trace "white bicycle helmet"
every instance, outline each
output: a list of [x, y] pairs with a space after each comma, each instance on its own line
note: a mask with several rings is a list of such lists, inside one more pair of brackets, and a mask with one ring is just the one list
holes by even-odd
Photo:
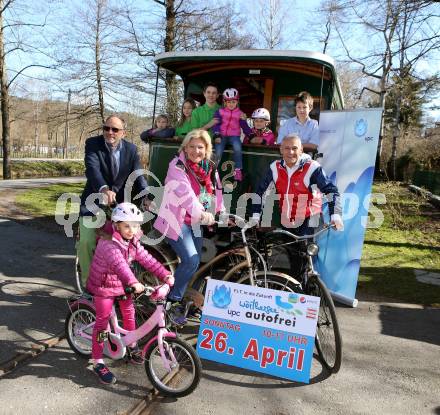
[[232, 100], [238, 100], [239, 98], [239, 94], [237, 89], [233, 88], [227, 88], [223, 93], [223, 98], [225, 101]]
[[270, 114], [268, 110], [264, 108], [259, 108], [255, 110], [254, 110], [251, 117], [253, 119], [263, 119], [269, 122], [270, 122]]
[[143, 223], [143, 215], [141, 211], [137, 207], [137, 206], [131, 203], [124, 202], [119, 204], [114, 208], [112, 212], [111, 219], [114, 222], [136, 222]]

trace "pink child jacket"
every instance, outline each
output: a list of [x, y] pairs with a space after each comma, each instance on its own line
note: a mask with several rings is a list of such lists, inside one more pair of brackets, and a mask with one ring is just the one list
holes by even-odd
[[[275, 136], [273, 132], [270, 129], [266, 128], [262, 130], [258, 130], [254, 128], [252, 128], [252, 132], [255, 136], [256, 137], [262, 137], [263, 139], [263, 143], [261, 144], [270, 145], [274, 145], [275, 143]], [[246, 136], [243, 142], [243, 144], [250, 144], [250, 139]]]
[[159, 279], [163, 280], [171, 273], [144, 249], [139, 240], [142, 235], [141, 231], [130, 241], [125, 241], [118, 231], [114, 231], [111, 240], [101, 238], [98, 242], [91, 266], [86, 288], [92, 295], [103, 297], [110, 297], [124, 295], [124, 288], [132, 285], [138, 282], [129, 266], [133, 260], [137, 261], [145, 268], [156, 275]]
[[[185, 154], [182, 152], [170, 162], [168, 172], [166, 177], [163, 198], [154, 227], [165, 236], [173, 240], [177, 240], [182, 233], [181, 228], [185, 221], [186, 213], [191, 217], [191, 223], [196, 224], [200, 222], [201, 215], [205, 210], [198, 197], [200, 190], [196, 182], [189, 179], [185, 165]], [[221, 185], [220, 180], [216, 172], [215, 199], [215, 213], [224, 210]]]
[[242, 111], [238, 107], [233, 110], [229, 110], [228, 108], [221, 108], [215, 113], [213, 118], [219, 119], [221, 121], [212, 128], [213, 133], [219, 133], [223, 136], [241, 136], [241, 129], [247, 135], [251, 133], [251, 130], [246, 121], [241, 119]]

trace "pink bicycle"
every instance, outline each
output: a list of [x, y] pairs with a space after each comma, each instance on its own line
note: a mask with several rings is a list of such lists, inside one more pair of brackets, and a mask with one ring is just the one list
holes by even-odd
[[[145, 369], [148, 377], [153, 386], [162, 394], [167, 396], [180, 397], [190, 394], [197, 386], [200, 380], [202, 368], [200, 360], [192, 346], [167, 329], [166, 298], [170, 288], [166, 283], [155, 287], [146, 286], [143, 295], [149, 297], [150, 302], [155, 305], [155, 310], [148, 320], [133, 331], [128, 331], [119, 326], [115, 308], [113, 308], [108, 329], [108, 336], [105, 341], [104, 354], [113, 359], [122, 359], [126, 354], [128, 345], [141, 339], [145, 341], [142, 351], [145, 362]], [[95, 317], [95, 311], [92, 297], [87, 294], [81, 294], [68, 299], [69, 311], [65, 323], [65, 331], [68, 342], [73, 351], [81, 357], [90, 358], [91, 354], [92, 334]], [[128, 295], [132, 289], [128, 287], [127, 291]]]

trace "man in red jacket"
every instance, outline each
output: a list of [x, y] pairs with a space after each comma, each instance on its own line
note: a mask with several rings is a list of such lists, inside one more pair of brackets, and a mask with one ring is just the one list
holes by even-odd
[[[261, 199], [267, 191], [274, 187], [276, 192], [280, 197], [281, 223], [284, 228], [293, 228], [293, 234], [302, 235], [314, 233], [314, 228], [318, 226], [322, 207], [323, 197], [325, 196], [328, 202], [331, 224], [335, 226], [337, 230], [343, 230], [341, 215], [340, 196], [337, 188], [329, 179], [318, 162], [311, 159], [309, 155], [303, 153], [303, 149], [300, 138], [294, 134], [284, 137], [280, 147], [282, 159], [272, 162], [265, 177], [260, 183], [257, 189], [257, 193]], [[253, 204], [253, 220], [259, 220], [263, 204]]]
[[[309, 155], [303, 153], [303, 149], [300, 138], [296, 135], [292, 134], [283, 138], [280, 148], [282, 159], [274, 161], [270, 166], [265, 177], [260, 183], [257, 190], [260, 200], [264, 200], [264, 194], [274, 188], [276, 193], [280, 198], [281, 222], [282, 227], [299, 236], [314, 234], [320, 223], [323, 200], [325, 196], [328, 204], [331, 223], [338, 231], [343, 229], [341, 214], [340, 196], [337, 188], [328, 178], [319, 163], [311, 159]], [[305, 266], [304, 257], [298, 250], [304, 249], [303, 244], [287, 246], [290, 268], [290, 274], [300, 279]], [[258, 224], [262, 209], [262, 203], [253, 204], [253, 218]]]

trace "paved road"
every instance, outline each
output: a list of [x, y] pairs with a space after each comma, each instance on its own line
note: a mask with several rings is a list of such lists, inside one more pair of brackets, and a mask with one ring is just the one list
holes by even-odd
[[20, 179], [4, 180], [0, 180], [0, 189], [24, 189], [40, 187], [48, 186], [53, 184], [76, 183], [80, 183], [86, 181], [85, 177], [57, 177], [55, 178]]
[[337, 311], [342, 330], [344, 343], [343, 347], [344, 353], [342, 368], [338, 374], [330, 376], [314, 358], [311, 377], [311, 384], [307, 385], [279, 380], [210, 362], [204, 362], [204, 378], [199, 388], [190, 396], [176, 401], [161, 402], [151, 411], [156, 415], [191, 415], [195, 413], [225, 415], [234, 413], [260, 415], [379, 414], [395, 415], [418, 414], [440, 414], [440, 310], [405, 304], [391, 303], [373, 303], [360, 301], [357, 308], [338, 307]]
[[[342, 370], [336, 375], [329, 375], [315, 358], [313, 363], [311, 385], [288, 382], [205, 361], [203, 378], [200, 386], [192, 395], [178, 400], [164, 399], [154, 404], [151, 413], [172, 415], [249, 413], [253, 415], [322, 414], [440, 414], [440, 310], [395, 303], [371, 303], [360, 301], [357, 309], [339, 307], [338, 312], [344, 340], [344, 356]], [[72, 288], [73, 264], [73, 242], [62, 235], [46, 232], [8, 220], [1, 220], [0, 226], [0, 362], [7, 360], [34, 344], [55, 336], [63, 330], [63, 321], [67, 310], [64, 299], [70, 295]], [[0, 377], [1, 414], [108, 414], [125, 413], [143, 397], [149, 387], [143, 368], [129, 366], [123, 362], [115, 362], [111, 365], [119, 379], [118, 385], [107, 387], [98, 384], [86, 361], [76, 358], [64, 341], [34, 359], [29, 360], [10, 373]]]
[[[0, 220], [0, 368], [19, 354], [30, 350], [37, 345], [62, 333], [64, 329], [64, 319], [68, 311], [65, 299], [73, 293], [74, 243], [61, 234], [49, 233], [5, 219]], [[99, 407], [92, 412], [99, 415], [125, 412], [145, 396], [150, 386], [142, 368], [130, 366], [123, 362], [115, 362], [113, 368], [120, 381], [115, 387], [103, 387], [97, 380], [86, 360], [78, 359], [70, 349], [64, 340], [56, 346], [47, 350], [36, 358], [28, 360], [13, 371], [0, 378], [0, 390], [1, 414], [91, 414], [91, 407]]]

